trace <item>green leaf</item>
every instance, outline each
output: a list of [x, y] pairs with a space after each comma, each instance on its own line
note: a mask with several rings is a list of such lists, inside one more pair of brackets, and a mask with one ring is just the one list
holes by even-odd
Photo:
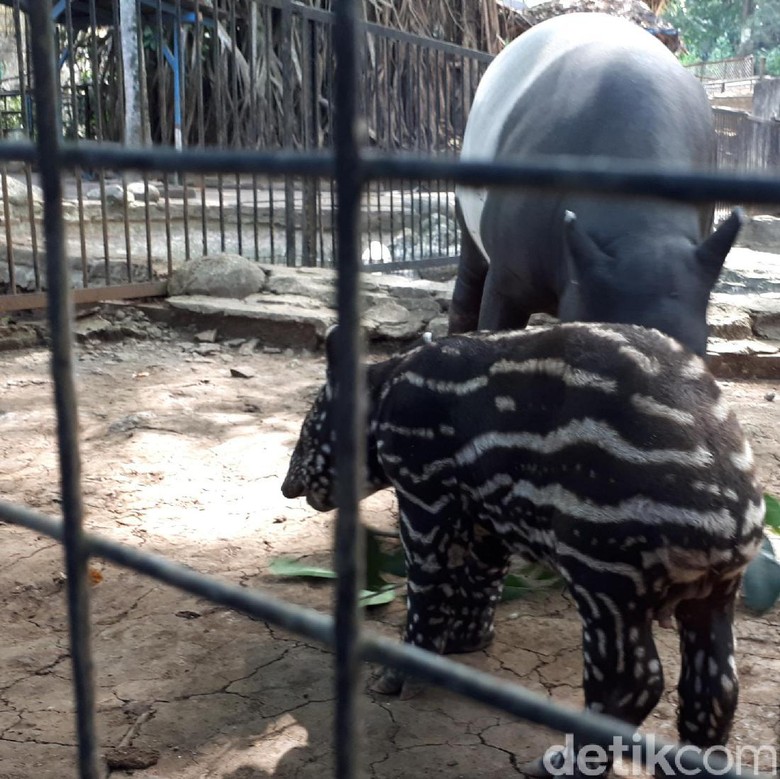
[[377, 536], [367, 529], [365, 535], [365, 543], [366, 563], [365, 567], [366, 577], [366, 585], [369, 590], [379, 590], [387, 583], [383, 576], [383, 554]]
[[385, 584], [380, 590], [364, 590], [360, 592], [359, 605], [365, 607], [384, 605], [391, 602], [395, 598], [398, 585], [389, 584]]
[[307, 578], [319, 578], [336, 579], [336, 573], [329, 569], [312, 566], [298, 561], [282, 558], [278, 558], [270, 562], [269, 569], [274, 575]]
[[766, 510], [765, 521], [765, 525], [775, 533], [780, 533], [780, 501], [772, 495], [764, 493], [764, 497]]
[[[270, 562], [269, 571], [276, 575], [303, 578], [314, 578], [337, 579], [336, 573], [330, 569], [313, 566], [299, 561], [283, 558], [278, 558]], [[379, 575], [379, 570], [375, 568], [373, 583], [359, 593], [359, 605], [365, 607], [379, 606], [389, 603], [395, 598], [397, 590], [404, 584], [398, 585], [384, 582]], [[376, 556], [377, 560], [384, 559], [384, 553]]]
[[502, 594], [502, 601], [506, 602], [525, 597], [534, 592], [554, 587], [562, 584], [562, 579], [553, 571], [543, 566], [535, 564], [530, 564], [514, 572], [508, 573], [504, 580], [504, 588]]

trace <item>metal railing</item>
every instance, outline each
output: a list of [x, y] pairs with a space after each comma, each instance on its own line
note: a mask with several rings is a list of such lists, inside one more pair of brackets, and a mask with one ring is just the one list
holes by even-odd
[[[648, 738], [636, 735], [632, 727], [605, 716], [567, 709], [520, 687], [416, 648], [374, 636], [362, 630], [357, 604], [357, 590], [362, 578], [359, 498], [360, 468], [365, 429], [359, 295], [358, 215], [361, 192], [370, 182], [383, 178], [447, 179], [474, 185], [528, 186], [548, 190], [563, 186], [580, 191], [666, 197], [685, 202], [734, 198], [751, 202], [780, 203], [780, 180], [776, 177], [739, 174], [699, 173], [567, 159], [538, 164], [492, 165], [383, 154], [366, 150], [360, 128], [355, 86], [360, 58], [356, 0], [338, 0], [334, 32], [337, 63], [334, 96], [338, 112], [334, 152], [183, 151], [158, 148], [120, 149], [105, 144], [75, 145], [63, 142], [58, 127], [58, 99], [49, 0], [30, 0], [37, 128], [37, 144], [19, 143], [0, 145], [0, 161], [24, 160], [38, 165], [42, 183], [52, 364], [60, 461], [62, 521], [20, 507], [0, 502], [0, 518], [62, 541], [66, 558], [70, 643], [77, 717], [79, 769], [82, 779], [96, 779], [99, 775], [92, 669], [87, 561], [97, 556], [336, 648], [337, 685], [335, 727], [336, 777], [350, 779], [359, 775], [357, 745], [360, 724], [355, 717], [357, 663], [366, 659], [389, 665], [517, 716], [607, 747], [616, 735], [647, 759], [651, 746]], [[77, 411], [73, 364], [72, 293], [67, 272], [62, 190], [64, 172], [75, 167], [110, 167], [170, 173], [280, 175], [334, 179], [338, 203], [337, 303], [340, 323], [336, 382], [347, 390], [337, 396], [336, 453], [338, 515], [335, 538], [338, 591], [335, 618], [274, 599], [264, 593], [230, 585], [169, 560], [83, 532]], [[706, 764], [692, 752], [670, 749], [669, 757], [678, 756], [681, 767], [701, 770], [701, 775], [736, 777], [733, 770], [722, 771], [715, 760]]]
[[[87, 0], [77, 7], [65, 2], [55, 15], [56, 79], [62, 95], [59, 115], [66, 140], [121, 142], [125, 115], [124, 80], [142, 81], [137, 109], [142, 142], [179, 150], [258, 149], [276, 151], [332, 149], [334, 117], [333, 13], [296, 2], [256, 0], [248, 4], [251, 19], [238, 18], [234, 0], [219, 0], [197, 15], [184, 0], [162, 3], [134, 0], [138, 27], [134, 44], [120, 34], [118, 4]], [[86, 165], [76, 167], [63, 182], [71, 279], [79, 301], [161, 294], [171, 273], [189, 258], [229, 251], [263, 263], [333, 267], [336, 248], [333, 217], [336, 194], [331, 181], [298, 176], [216, 172], [208, 177], [156, 169], [136, 173]], [[451, 155], [457, 152], [472, 96], [491, 55], [372, 24], [361, 24], [359, 32], [367, 54], [357, 93], [367, 139], [374, 148]], [[361, 259], [367, 264], [382, 263], [385, 270], [454, 260], [460, 249], [453, 194], [442, 181], [374, 180], [364, 191], [361, 206]], [[5, 232], [5, 246], [0, 246], [0, 291], [0, 311], [43, 306], [47, 281], [38, 246], [40, 230], [38, 174], [32, 165], [15, 163], [0, 170], [0, 184], [8, 195], [0, 212], [0, 233]], [[17, 51], [16, 73], [0, 93], [0, 126], [8, 140], [35, 136], [34, 80], [30, 67], [30, 30], [23, 0], [0, 0], [6, 5]], [[138, 48], [139, 73], [124, 72], [122, 46]]]
[[[192, 14], [186, 1], [134, 0], [139, 24], [137, 47], [146, 91], [138, 107], [148, 143], [183, 150], [325, 151], [332, 149], [334, 120], [333, 13], [296, 2], [256, 0], [248, 4], [251, 19], [238, 18], [235, 1], [218, 0], [202, 14]], [[333, 215], [337, 196], [331, 180], [294, 175], [220, 171], [206, 175], [154, 169], [133, 172], [81, 163], [62, 181], [66, 205], [65, 231], [76, 301], [83, 302], [164, 294], [166, 278], [188, 258], [231, 251], [260, 262], [333, 268], [337, 250]], [[447, 159], [456, 155], [475, 89], [493, 55], [362, 22], [357, 31], [366, 55], [356, 90], [366, 144], [374, 150], [432, 154]], [[84, 0], [75, 17], [71, 2], [58, 5], [55, 30], [58, 85], [64, 138], [76, 141], [116, 142], [121, 139], [124, 118], [122, 40], [118, 32], [118, 3]], [[456, 262], [460, 239], [451, 180], [372, 178], [362, 190], [360, 232], [361, 262], [378, 270], [418, 272], [422, 267]], [[37, 172], [31, 162], [14, 161], [0, 169], [0, 237], [0, 312], [44, 306], [47, 279], [39, 244], [42, 227]], [[30, 29], [22, 0], [3, 0], [17, 51], [16, 74], [3, 81], [10, 89], [0, 92], [0, 126], [9, 140], [34, 136], [36, 124], [30, 60]], [[693, 69], [703, 77], [745, 70], [744, 58], [724, 63], [701, 63]]]

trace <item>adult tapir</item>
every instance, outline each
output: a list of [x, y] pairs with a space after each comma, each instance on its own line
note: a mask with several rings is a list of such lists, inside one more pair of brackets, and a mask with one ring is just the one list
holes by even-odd
[[[738, 209], [713, 233], [713, 205], [620, 197], [599, 197], [568, 192], [550, 194], [530, 189], [458, 188], [457, 195], [463, 247], [449, 321], [450, 333], [524, 328], [532, 312], [548, 312], [565, 321], [595, 321], [643, 325], [664, 331], [700, 356], [706, 351], [708, 298], [743, 220]], [[687, 170], [712, 168], [715, 157], [715, 135], [711, 110], [703, 88], [658, 39], [631, 22], [595, 12], [563, 15], [541, 23], [509, 44], [488, 67], [477, 89], [464, 134], [461, 160], [541, 160], [544, 155], [571, 155], [641, 161]]]

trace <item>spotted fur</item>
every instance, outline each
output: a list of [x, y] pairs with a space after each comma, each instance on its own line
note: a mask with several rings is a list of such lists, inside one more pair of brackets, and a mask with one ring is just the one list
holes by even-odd
[[[676, 616], [681, 642], [678, 730], [682, 740], [704, 747], [727, 741], [738, 692], [732, 629], [734, 603], [742, 573], [760, 545], [764, 507], [748, 442], [701, 359], [657, 331], [626, 325], [566, 324], [539, 330], [447, 337], [367, 368], [370, 397], [366, 494], [391, 484], [397, 493], [408, 574], [408, 610], [404, 641], [441, 653], [470, 651], [487, 645], [493, 636], [495, 609], [513, 552], [556, 568], [565, 581], [582, 618], [583, 683], [587, 707], [639, 725], [658, 702], [665, 683], [652, 632], [655, 620], [668, 627]], [[334, 508], [331, 405], [336, 389], [331, 372], [304, 423], [282, 490], [287, 497], [305, 496], [318, 511]], [[388, 670], [377, 689], [399, 693], [405, 680]]]

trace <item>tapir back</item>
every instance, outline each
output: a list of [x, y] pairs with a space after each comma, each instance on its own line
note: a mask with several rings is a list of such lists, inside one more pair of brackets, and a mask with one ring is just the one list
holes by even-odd
[[636, 327], [568, 324], [541, 331], [450, 338], [427, 347], [400, 362], [392, 379], [386, 382], [374, 427], [380, 463], [399, 493], [412, 496], [419, 505], [441, 511], [450, 503], [511, 537], [510, 543], [554, 565], [560, 543], [581, 546], [584, 537], [590, 555], [613, 557], [616, 543], [633, 543], [636, 553], [624, 550], [641, 567], [640, 555], [670, 554], [691, 568], [686, 574], [679, 563], [669, 567], [672, 581], [731, 566], [737, 573], [756, 550], [764, 510], [749, 448], [737, 421], [702, 361], [659, 332]]

